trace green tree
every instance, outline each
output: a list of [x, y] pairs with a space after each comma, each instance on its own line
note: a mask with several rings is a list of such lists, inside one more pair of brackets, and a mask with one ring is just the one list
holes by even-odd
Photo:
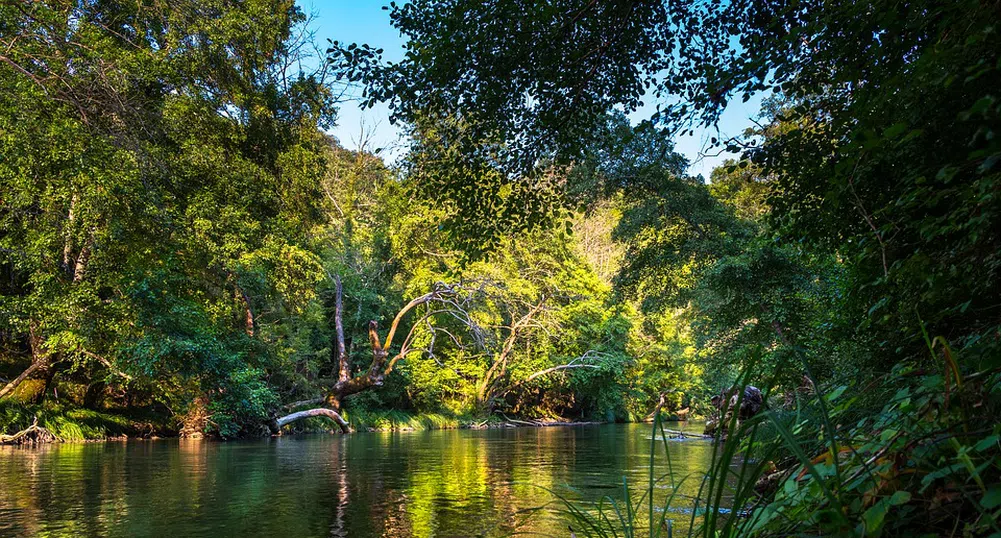
[[0, 261], [4, 274], [0, 295], [5, 357], [30, 352], [31, 364], [14, 358], [10, 368], [24, 368], [0, 394], [38, 401], [55, 374], [87, 383], [104, 379], [128, 384], [133, 394], [149, 393], [180, 411], [197, 396], [208, 408], [194, 428], [233, 434], [249, 418], [259, 419], [274, 398], [264, 381], [282, 331], [274, 328], [297, 317], [320, 275], [318, 260], [302, 240], [318, 218], [319, 179], [324, 169], [319, 129], [333, 118], [333, 99], [320, 74], [287, 75], [298, 58], [297, 28], [306, 19], [291, 1], [261, 1], [238, 4], [227, 2], [35, 2], [0, 6], [0, 34], [5, 52], [0, 63], [0, 131], [4, 132], [0, 176]]
[[[429, 0], [390, 7], [393, 24], [408, 38], [408, 54], [400, 63], [382, 64], [378, 50], [335, 46], [331, 56], [347, 76], [366, 79], [370, 101], [388, 100], [400, 120], [413, 123], [428, 110], [440, 117], [462, 117], [472, 128], [448, 139], [475, 147], [483, 140], [506, 151], [493, 154], [497, 169], [532, 177], [552, 161], [569, 163], [600, 137], [604, 115], [616, 105], [633, 111], [645, 96], [663, 105], [654, 119], [679, 132], [695, 124], [712, 126], [731, 98], [778, 90], [796, 105], [782, 114], [784, 123], [795, 128], [775, 133], [761, 149], [748, 148], [765, 173], [781, 183], [772, 214], [788, 238], [839, 254], [851, 262], [848, 280], [858, 321], [865, 317], [890, 358], [921, 353], [919, 315], [934, 333], [979, 349], [967, 356], [990, 356], [996, 331], [998, 218], [996, 198], [999, 108], [993, 89], [998, 83], [996, 5], [979, 1], [839, 4], [820, 2], [682, 2], [637, 4], [630, 2], [437, 2]], [[712, 140], [716, 145], [739, 151], [740, 140]]]

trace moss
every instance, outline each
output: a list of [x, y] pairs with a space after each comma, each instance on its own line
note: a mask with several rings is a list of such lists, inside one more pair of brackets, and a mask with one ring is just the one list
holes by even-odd
[[48, 384], [46, 380], [42, 379], [24, 379], [14, 390], [10, 395], [8, 399], [21, 403], [26, 404], [40, 400], [43, 392], [46, 390]]

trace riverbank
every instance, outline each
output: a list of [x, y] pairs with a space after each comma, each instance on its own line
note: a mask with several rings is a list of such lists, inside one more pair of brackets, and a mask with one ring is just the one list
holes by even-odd
[[177, 430], [171, 427], [169, 418], [146, 409], [100, 411], [53, 403], [36, 405], [2, 401], [0, 405], [0, 444], [20, 444], [25, 442], [46, 441], [79, 442], [118, 440], [133, 438], [152, 438], [176, 436]]
[[[126, 413], [97, 411], [55, 404], [34, 405], [0, 402], [0, 444], [28, 444], [54, 442], [93, 442], [182, 437], [179, 426], [169, 416], [145, 411]], [[543, 418], [512, 417], [502, 414], [485, 416], [463, 415], [456, 416], [439, 413], [411, 413], [397, 410], [379, 411], [357, 409], [345, 411], [344, 415], [356, 432], [400, 432], [463, 429], [488, 429], [598, 425], [608, 422], [589, 420], [568, 420], [557, 417]], [[297, 434], [333, 432], [336, 426], [324, 418], [311, 418], [298, 423], [288, 433]], [[268, 436], [263, 428], [260, 432], [247, 432], [239, 438], [251, 438]], [[219, 438], [208, 433], [207, 438]]]

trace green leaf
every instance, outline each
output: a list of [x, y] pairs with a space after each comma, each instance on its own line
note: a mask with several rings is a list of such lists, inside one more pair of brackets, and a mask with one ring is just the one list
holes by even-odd
[[842, 395], [847, 388], [847, 386], [840, 386], [832, 391], [826, 396], [828, 400], [832, 402]]
[[896, 138], [904, 132], [908, 127], [906, 122], [897, 122], [883, 131], [883, 136], [890, 139]]
[[908, 491], [896, 491], [891, 497], [889, 501], [890, 505], [894, 506], [898, 506], [906, 503], [910, 501], [913, 495]]
[[863, 514], [863, 518], [865, 525], [865, 531], [866, 535], [873, 535], [877, 534], [883, 524], [889, 505], [886, 499], [882, 499], [870, 508]]
[[979, 441], [975, 446], [975, 451], [981, 452], [997, 445], [999, 439], [999, 435], [992, 435]]
[[996, 485], [990, 486], [990, 488], [981, 500], [980, 505], [989, 510], [993, 509], [1001, 505], [1001, 485]]

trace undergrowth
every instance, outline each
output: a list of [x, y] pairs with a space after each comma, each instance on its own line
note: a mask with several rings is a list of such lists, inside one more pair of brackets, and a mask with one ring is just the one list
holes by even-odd
[[[639, 489], [624, 482], [621, 497], [607, 496], [597, 502], [582, 502], [554, 492], [560, 508], [577, 537], [671, 537], [679, 527], [689, 537], [786, 536], [1001, 536], [1001, 423], [1001, 368], [993, 367], [962, 375], [952, 350], [942, 341], [928, 341], [928, 349], [944, 364], [943, 373], [926, 370], [915, 364], [900, 364], [885, 375], [864, 385], [829, 386], [801, 396], [793, 408], [781, 408], [777, 394], [769, 400], [769, 408], [744, 422], [731, 418], [726, 439], [715, 439], [711, 468], [703, 475], [683, 478], [701, 481], [695, 498], [679, 496], [670, 461], [670, 444], [657, 416], [650, 448], [650, 470], [647, 488]], [[666, 458], [669, 472], [659, 477], [654, 473], [657, 458]], [[872, 400], [883, 401], [877, 410], [866, 410]], [[666, 499], [654, 499], [655, 491], [668, 490]]]
[[0, 403], [0, 432], [10, 434], [28, 428], [37, 420], [38, 426], [44, 428], [63, 441], [99, 440], [108, 438], [145, 436], [162, 433], [167, 428], [160, 417], [131, 416], [79, 408], [74, 406], [48, 402], [40, 405], [25, 404], [3, 399]]

